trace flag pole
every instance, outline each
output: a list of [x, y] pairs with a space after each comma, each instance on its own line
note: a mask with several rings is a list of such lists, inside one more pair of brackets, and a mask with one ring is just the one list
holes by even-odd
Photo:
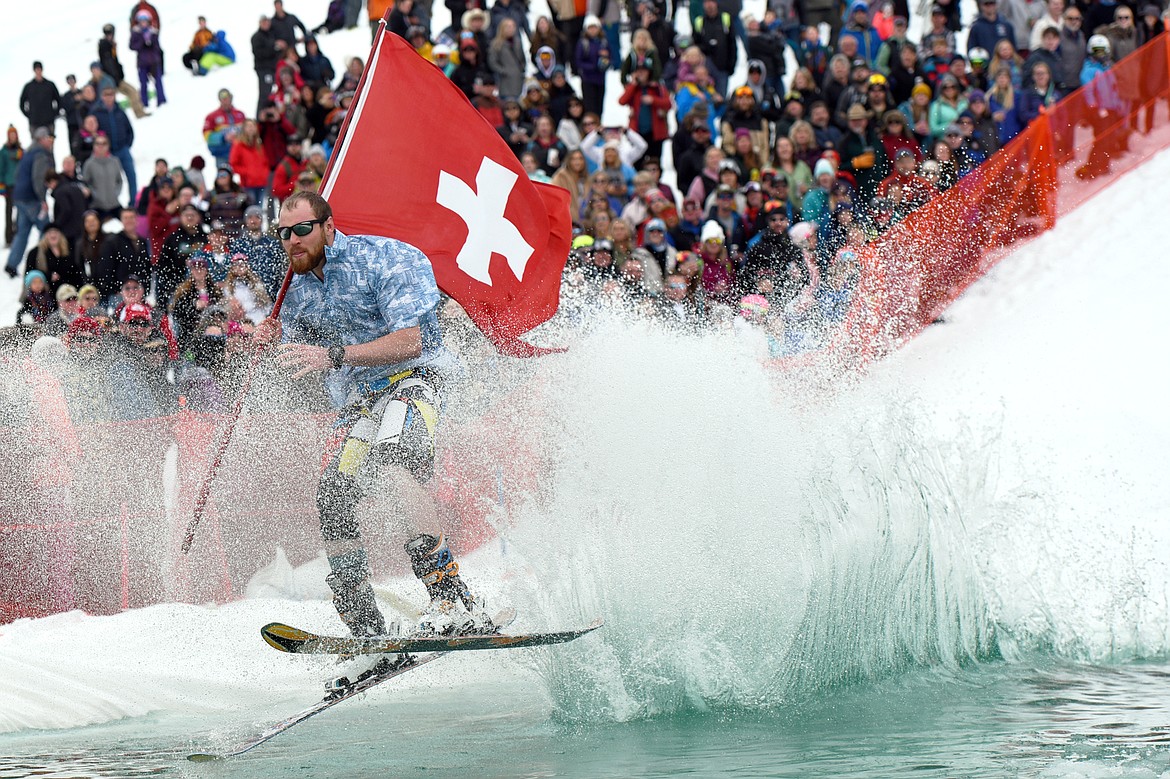
[[[193, 507], [192, 518], [188, 525], [181, 549], [183, 554], [187, 554], [192, 547], [196, 531], [205, 513], [210, 496], [212, 485], [219, 470], [242, 411], [243, 404], [250, 389], [260, 358], [260, 348], [255, 348], [251, 357], [239, 392], [229, 415], [227, 424], [216, 448], [212, 461], [200, 487]], [[386, 10], [371, 48], [371, 54], [355, 91], [355, 98], [341, 128], [336, 149], [344, 142], [347, 130], [354, 114], [352, 110], [365, 86], [370, 67], [387, 26], [390, 9]], [[290, 262], [269, 319], [277, 320], [293, 276], [293, 270]], [[322, 184], [324, 188], [339, 155], [334, 154], [329, 161]]]

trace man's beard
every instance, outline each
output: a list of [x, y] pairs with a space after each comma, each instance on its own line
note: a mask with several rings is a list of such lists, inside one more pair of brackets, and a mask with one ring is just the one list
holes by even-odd
[[306, 253], [298, 258], [290, 255], [290, 264], [295, 274], [306, 274], [310, 272], [319, 265], [324, 256], [324, 252], [325, 248], [323, 244], [313, 249], [306, 247]]

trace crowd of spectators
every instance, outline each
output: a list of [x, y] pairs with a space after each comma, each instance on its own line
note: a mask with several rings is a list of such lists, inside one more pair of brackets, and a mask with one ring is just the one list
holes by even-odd
[[[575, 237], [565, 276], [565, 315], [615, 301], [651, 316], [700, 328], [722, 321], [752, 337], [763, 355], [788, 355], [819, 347], [842, 321], [859, 274], [858, 248], [967, 175], [1060, 97], [1106, 73], [1113, 62], [1164, 30], [1160, 6], [1056, 0], [980, 0], [961, 53], [955, 40], [963, 25], [956, 0], [938, 0], [917, 39], [910, 39], [907, 0], [880, 3], [770, 0], [761, 19], [743, 11], [741, 0], [693, 0], [687, 7], [658, 0], [553, 0], [550, 15], [532, 19], [524, 0], [445, 0], [454, 22], [440, 31], [431, 26], [430, 2], [367, 0], [371, 25], [389, 10], [389, 27], [444, 72], [498, 132], [532, 178], [569, 190]], [[25, 274], [19, 321], [39, 325], [84, 362], [98, 352], [121, 371], [144, 375], [133, 416], [165, 412], [162, 395], [199, 397], [214, 407], [225, 364], [271, 307], [286, 265], [279, 243], [267, 230], [279, 201], [296, 189], [317, 189], [365, 64], [355, 57], [336, 69], [314, 36], [357, 26], [361, 0], [333, 0], [313, 30], [276, 0], [249, 40], [260, 100], [247, 114], [225, 88], [202, 125], [211, 165], [200, 154], [183, 167], [158, 158], [152, 178], [139, 189], [132, 157], [136, 126], [118, 101], [120, 94], [138, 120], [166, 101], [157, 10], [142, 0], [129, 13], [140, 88], [127, 84], [111, 24], [106, 24], [85, 84], [70, 75], [60, 93], [37, 62], [20, 100], [32, 140], [25, 149], [13, 124], [0, 151], [0, 180], [5, 185], [9, 275]], [[191, 77], [205, 77], [237, 58], [226, 37], [201, 18], [182, 63]], [[1124, 120], [1131, 131], [1149, 132], [1149, 121], [1112, 89], [1094, 94], [1102, 124]], [[1125, 141], [1092, 155], [1077, 175], [1100, 176]], [[616, 125], [601, 121], [613, 82], [629, 119]], [[54, 162], [58, 125], [67, 129], [69, 155]]]

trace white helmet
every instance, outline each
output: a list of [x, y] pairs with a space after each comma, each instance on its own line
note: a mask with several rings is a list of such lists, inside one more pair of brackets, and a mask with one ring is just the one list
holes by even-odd
[[1090, 52], [1099, 51], [1103, 51], [1107, 53], [1111, 52], [1111, 44], [1106, 36], [1099, 34], [1095, 34], [1088, 39], [1088, 49]]

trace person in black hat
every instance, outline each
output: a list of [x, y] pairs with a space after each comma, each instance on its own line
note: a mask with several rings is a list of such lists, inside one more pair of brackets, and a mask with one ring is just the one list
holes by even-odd
[[30, 133], [40, 127], [47, 127], [51, 129], [55, 123], [63, 114], [61, 97], [55, 84], [44, 77], [43, 64], [39, 61], [33, 61], [33, 79], [26, 84], [22, 90], [19, 102], [21, 110], [30, 123]]

